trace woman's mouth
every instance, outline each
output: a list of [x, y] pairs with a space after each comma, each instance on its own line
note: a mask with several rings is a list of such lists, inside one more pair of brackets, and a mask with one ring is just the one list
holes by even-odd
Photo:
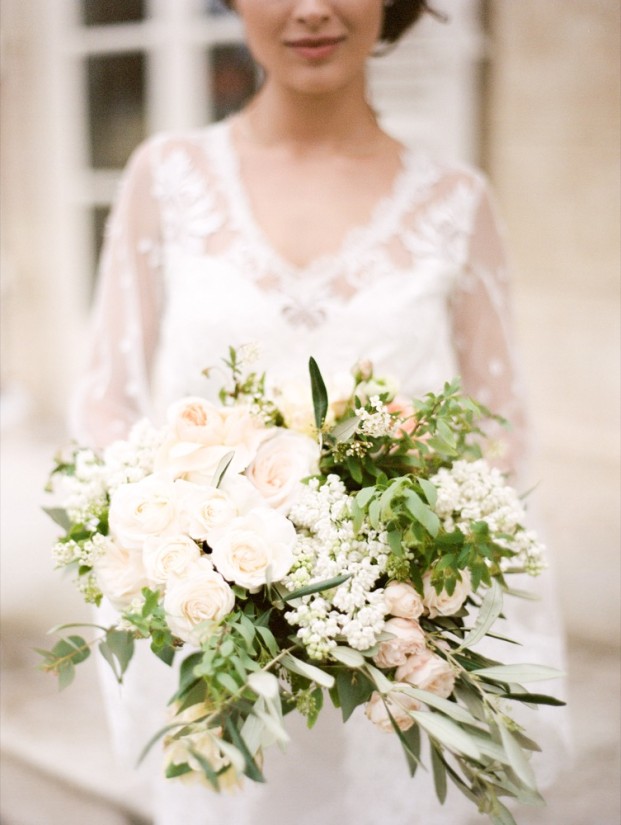
[[319, 61], [327, 59], [336, 51], [338, 47], [346, 38], [342, 36], [340, 37], [302, 38], [291, 41], [286, 41], [284, 44], [299, 56], [306, 60], [313, 61]]

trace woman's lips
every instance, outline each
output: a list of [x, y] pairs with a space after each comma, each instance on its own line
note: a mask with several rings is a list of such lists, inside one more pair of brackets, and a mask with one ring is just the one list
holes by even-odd
[[285, 45], [301, 57], [307, 60], [324, 60], [332, 55], [337, 49], [340, 44], [344, 41], [345, 37], [326, 37], [324, 38], [306, 38], [293, 41], [288, 41]]

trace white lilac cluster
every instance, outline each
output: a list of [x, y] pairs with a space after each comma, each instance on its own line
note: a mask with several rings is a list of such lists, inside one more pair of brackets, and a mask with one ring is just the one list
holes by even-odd
[[155, 456], [165, 440], [167, 431], [164, 427], [156, 428], [146, 419], [142, 419], [133, 426], [126, 440], [115, 441], [106, 448], [104, 455], [105, 474], [108, 491], [111, 493], [123, 484], [137, 482], [153, 472]]
[[374, 395], [369, 399], [368, 406], [372, 407], [372, 412], [363, 407], [356, 410], [356, 414], [360, 421], [359, 431], [364, 434], [373, 437], [380, 437], [385, 436], [391, 433], [394, 427], [393, 417], [378, 395]]
[[385, 534], [374, 530], [366, 522], [355, 534], [350, 511], [349, 497], [344, 485], [337, 475], [331, 475], [322, 486], [316, 478], [311, 480], [288, 514], [298, 531], [298, 538], [294, 550], [294, 563], [284, 583], [291, 592], [310, 584], [327, 580], [343, 575], [351, 575], [348, 580], [334, 589], [301, 597], [285, 616], [289, 623], [298, 627], [297, 635], [312, 658], [325, 659], [341, 638], [353, 649], [365, 650], [374, 645], [383, 629], [387, 610], [383, 597], [384, 590], [375, 586], [385, 570], [390, 551]]
[[91, 449], [81, 449], [76, 451], [72, 459], [74, 468], [72, 474], [66, 474], [61, 477], [55, 476], [55, 491], [61, 494], [63, 501], [63, 506], [68, 516], [73, 523], [83, 524], [89, 529], [96, 529], [99, 521], [107, 506], [107, 489], [105, 468], [100, 458]]
[[518, 555], [511, 561], [523, 564], [525, 571], [537, 576], [545, 566], [543, 558], [543, 546], [538, 543], [534, 534], [524, 529], [525, 511], [514, 488], [508, 485], [502, 473], [482, 459], [473, 462], [458, 460], [449, 468], [441, 468], [430, 480], [438, 492], [435, 510], [448, 532], [459, 529], [466, 534], [470, 532], [470, 525], [474, 522], [485, 521], [498, 543], [513, 550]]

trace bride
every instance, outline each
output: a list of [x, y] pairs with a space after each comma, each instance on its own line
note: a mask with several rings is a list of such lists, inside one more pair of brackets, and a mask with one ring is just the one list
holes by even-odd
[[[76, 400], [74, 422], [78, 437], [98, 446], [125, 435], [129, 426], [144, 414], [158, 419], [169, 402], [183, 395], [216, 393], [201, 372], [225, 354], [227, 346], [257, 341], [271, 373], [289, 379], [302, 378], [311, 353], [326, 375], [348, 370], [361, 357], [371, 358], [378, 372], [398, 376], [403, 393], [420, 395], [460, 373], [465, 390], [513, 422], [511, 434], [504, 439], [502, 465], [518, 474], [525, 449], [525, 427], [511, 341], [504, 253], [485, 181], [479, 173], [405, 147], [383, 131], [366, 99], [365, 63], [380, 43], [394, 42], [429, 8], [423, 0], [233, 0], [244, 25], [249, 47], [265, 76], [260, 91], [242, 112], [221, 123], [188, 133], [156, 135], [137, 150], [127, 168], [109, 229], [101, 267], [90, 365]], [[441, 809], [425, 776], [409, 779], [396, 737], [377, 732], [362, 715], [343, 726], [336, 712], [325, 709], [315, 730], [307, 732], [303, 720], [290, 720], [291, 743], [286, 753], [268, 753], [265, 770], [269, 782], [229, 797], [164, 779], [156, 753], [145, 768], [156, 825], [189, 825], [309, 823], [375, 825], [459, 825], [470, 821], [472, 804], [453, 797]], [[176, 673], [145, 652], [132, 666], [121, 690], [110, 680], [105, 684], [112, 728], [128, 759], [133, 761], [153, 732], [163, 725], [165, 703], [175, 688]], [[512, 617], [512, 634], [525, 643], [529, 659], [558, 660], [555, 622], [530, 605]]]

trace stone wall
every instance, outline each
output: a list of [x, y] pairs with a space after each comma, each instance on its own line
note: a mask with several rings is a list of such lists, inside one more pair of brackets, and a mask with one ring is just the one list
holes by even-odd
[[561, 594], [570, 633], [619, 642], [619, 227], [619, 112], [620, 8], [617, 0], [493, 0], [488, 4], [491, 50], [486, 95], [486, 164], [495, 185], [508, 229], [514, 261], [517, 325], [525, 363], [539, 445], [537, 474], [541, 481], [537, 496], [544, 511], [548, 540], [556, 555]]

